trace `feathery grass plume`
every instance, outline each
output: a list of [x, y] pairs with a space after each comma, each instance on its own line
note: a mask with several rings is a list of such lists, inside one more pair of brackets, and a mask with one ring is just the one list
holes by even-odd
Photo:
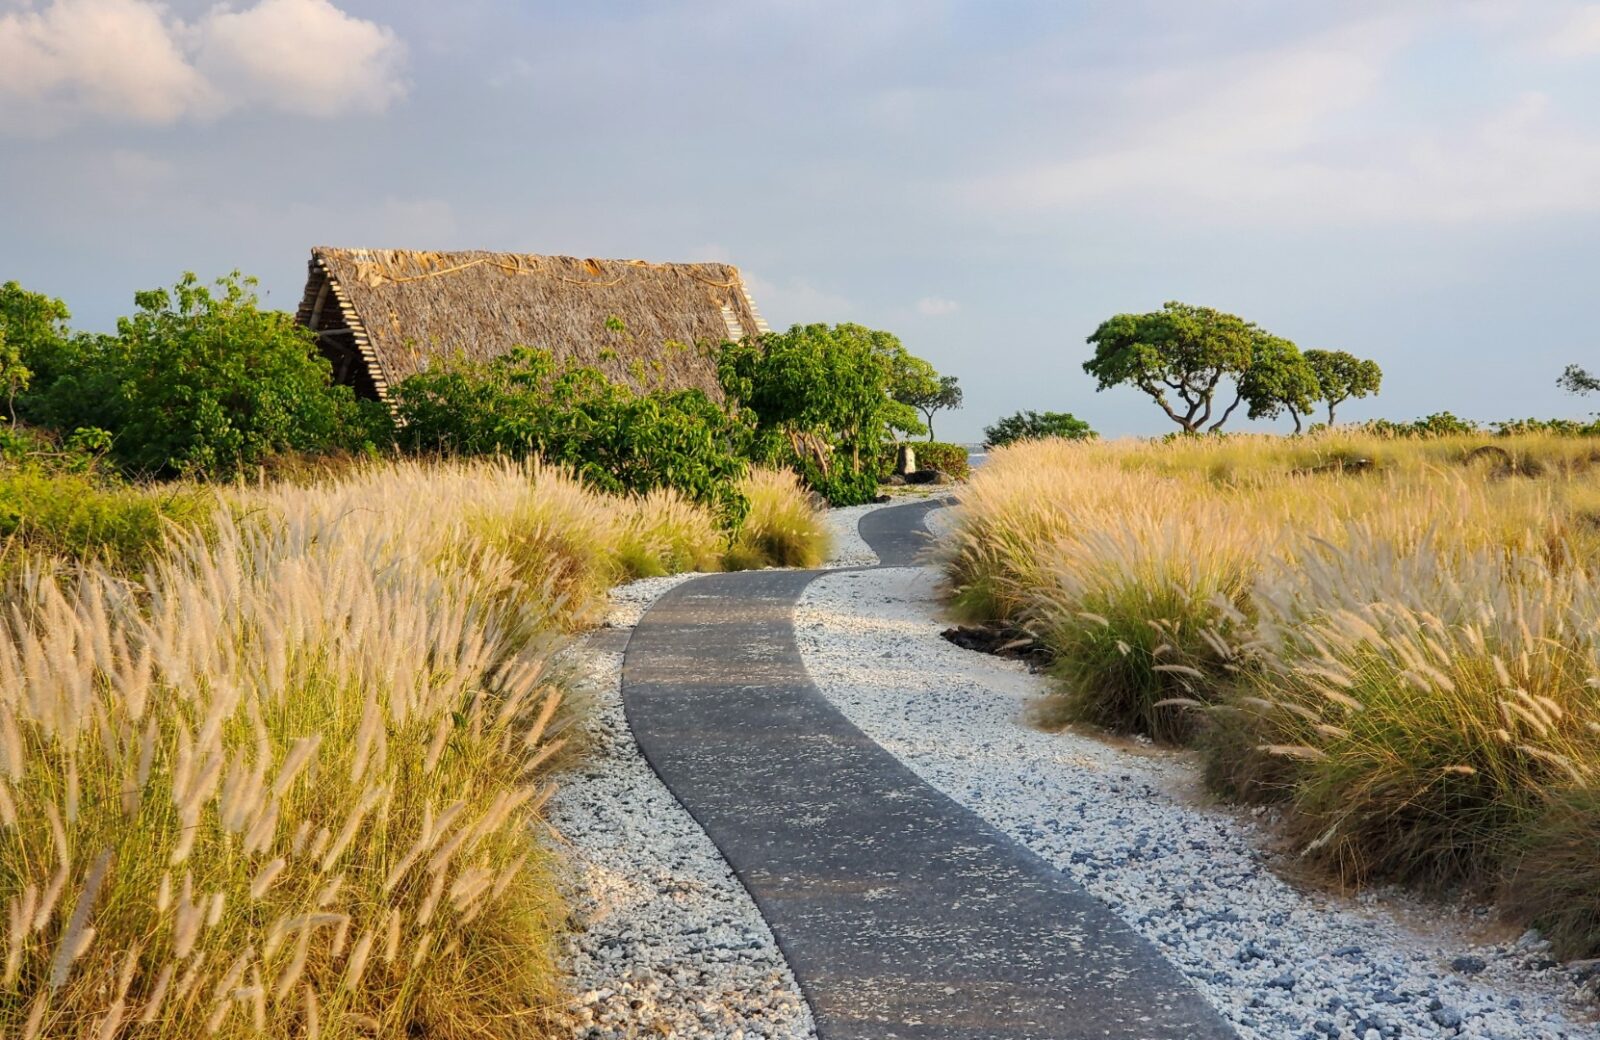
[[1384, 876], [1435, 886], [1494, 883], [1511, 875], [1505, 903], [1523, 918], [1547, 921], [1570, 951], [1600, 952], [1595, 878], [1572, 857], [1593, 856], [1589, 795], [1600, 782], [1600, 455], [1582, 439], [1536, 435], [1399, 440], [1335, 431], [1306, 437], [1175, 438], [1166, 442], [1031, 442], [995, 451], [968, 485], [939, 553], [958, 610], [1028, 627], [1054, 652], [1057, 714], [1202, 745], [1211, 785], [1232, 797], [1280, 801], [1306, 859], [1351, 882]]
[[356, 466], [306, 487], [235, 488], [204, 531], [173, 531], [137, 585], [98, 565], [24, 567], [8, 588], [0, 628], [0, 901], [7, 908], [0, 1032], [10, 1035], [122, 1035], [135, 1022], [146, 1037], [253, 1036], [261, 1023], [287, 1022], [333, 1040], [414, 1032], [444, 1038], [529, 1036], [558, 995], [553, 935], [564, 914], [533, 824], [551, 787], [542, 781], [566, 728], [561, 690], [546, 664], [554, 633], [583, 622], [609, 583], [631, 571], [712, 566], [727, 542], [709, 513], [670, 494], [608, 499], [551, 467], [480, 462]]
[[739, 489], [749, 507], [734, 536], [726, 556], [727, 568], [734, 570], [768, 567], [816, 567], [827, 558], [831, 540], [827, 526], [818, 515], [808, 494], [795, 474], [787, 470], [755, 468], [740, 482]]

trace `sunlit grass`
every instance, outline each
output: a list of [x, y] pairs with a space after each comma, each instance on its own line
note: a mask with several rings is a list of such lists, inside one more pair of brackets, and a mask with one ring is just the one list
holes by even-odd
[[1201, 746], [1210, 780], [1225, 795], [1281, 801], [1303, 857], [1349, 882], [1388, 877], [1431, 886], [1497, 885], [1528, 919], [1550, 922], [1569, 952], [1600, 950], [1600, 901], [1588, 870], [1573, 873], [1575, 836], [1594, 832], [1600, 753], [1600, 446], [1592, 440], [1546, 436], [1391, 440], [1335, 432], [1313, 437], [1094, 443], [1039, 442], [996, 451], [970, 483], [941, 552], [956, 606], [970, 615], [1019, 623], [1036, 631], [1055, 654], [1054, 716]]
[[[549, 1010], [563, 998], [554, 941], [565, 918], [537, 823], [570, 722], [550, 656], [559, 633], [592, 619], [608, 585], [634, 575], [716, 567], [731, 541], [709, 512], [669, 492], [625, 499], [597, 494], [560, 470], [529, 463], [359, 464], [301, 486], [233, 487], [208, 525], [171, 529], [137, 581], [92, 559], [21, 564], [0, 629], [0, 1033], [16, 1037], [524, 1037], [545, 1035]], [[791, 480], [756, 477], [748, 533], [758, 563], [779, 552], [787, 563], [816, 519]]]

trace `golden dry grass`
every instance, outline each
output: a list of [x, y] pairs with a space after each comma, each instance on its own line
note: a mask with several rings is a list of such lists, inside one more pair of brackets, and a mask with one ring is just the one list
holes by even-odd
[[622, 500], [595, 494], [560, 471], [534, 465], [401, 463], [358, 467], [310, 485], [231, 490], [205, 533], [175, 532], [142, 581], [132, 582], [89, 562], [70, 567], [31, 564], [8, 590], [0, 646], [0, 1033], [14, 1037], [529, 1037], [546, 1035], [547, 1012], [562, 996], [553, 943], [564, 916], [536, 825], [563, 742], [562, 688], [549, 667], [554, 634], [590, 617], [607, 584], [631, 574], [714, 565], [728, 544], [706, 512], [669, 493]]
[[1313, 437], [1096, 443], [1039, 442], [996, 451], [968, 486], [942, 555], [957, 606], [972, 615], [1020, 622], [1038, 632], [1055, 653], [1057, 717], [1203, 745], [1212, 782], [1230, 796], [1279, 799], [1288, 809], [1288, 828], [1307, 858], [1348, 881], [1391, 877], [1436, 886], [1518, 883], [1516, 907], [1531, 920], [1562, 919], [1561, 937], [1570, 951], [1600, 950], [1600, 895], [1577, 906], [1554, 880], [1572, 856], [1553, 845], [1594, 830], [1600, 760], [1600, 452], [1592, 440], [1541, 436], [1397, 441], [1336, 432]]

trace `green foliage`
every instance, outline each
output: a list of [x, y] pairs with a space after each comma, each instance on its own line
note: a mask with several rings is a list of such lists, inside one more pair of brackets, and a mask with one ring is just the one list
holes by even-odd
[[[1300, 351], [1292, 341], [1274, 335], [1235, 315], [1178, 302], [1168, 302], [1157, 312], [1118, 315], [1101, 324], [1087, 341], [1096, 347], [1095, 356], [1082, 367], [1097, 379], [1099, 390], [1127, 384], [1149, 395], [1184, 432], [1218, 432], [1242, 402], [1252, 419], [1271, 418], [1288, 411], [1300, 433], [1303, 418], [1317, 401], [1326, 401], [1330, 425], [1337, 405], [1350, 397], [1365, 397], [1378, 391], [1383, 373], [1376, 364], [1340, 351]], [[1233, 399], [1212, 419], [1231, 382]]]
[[32, 555], [59, 557], [81, 562], [96, 559], [121, 573], [136, 573], [160, 548], [169, 523], [203, 526], [214, 504], [210, 497], [190, 488], [179, 487], [166, 490], [129, 486], [82, 471], [54, 470], [30, 462], [0, 473], [0, 541], [5, 542], [0, 561], [0, 572], [11, 569], [22, 557]]
[[924, 469], [936, 469], [957, 480], [964, 480], [971, 474], [968, 448], [962, 445], [940, 442], [929, 441], [914, 445], [918, 467]]
[[877, 459], [892, 427], [905, 429], [907, 406], [888, 396], [896, 372], [912, 367], [902, 345], [893, 335], [852, 324], [833, 326], [815, 324], [726, 344], [718, 354], [719, 376], [731, 406], [748, 421], [754, 433], [753, 449], [758, 460], [792, 465], [810, 485], [837, 506], [869, 501], [877, 492]]
[[[1099, 391], [1121, 385], [1133, 386], [1151, 397], [1171, 419], [1188, 432], [1196, 432], [1212, 420], [1217, 395], [1225, 379], [1239, 379], [1251, 365], [1257, 340], [1265, 334], [1256, 326], [1236, 316], [1215, 309], [1174, 302], [1165, 303], [1161, 311], [1138, 314], [1119, 314], [1101, 324], [1086, 340], [1095, 346], [1095, 354], [1082, 368], [1097, 379]], [[1209, 429], [1219, 430], [1243, 398], [1238, 395]], [[1175, 394], [1181, 405], [1174, 407], [1168, 392]]]
[[1362, 425], [1362, 430], [1380, 436], [1402, 438], [1429, 438], [1465, 435], [1481, 432], [1481, 426], [1470, 420], [1462, 419], [1446, 411], [1431, 414], [1423, 418], [1404, 423], [1383, 419], [1374, 420]]
[[1257, 338], [1251, 363], [1238, 379], [1238, 391], [1248, 406], [1247, 416], [1252, 419], [1275, 418], [1286, 411], [1292, 417], [1296, 434], [1302, 431], [1302, 417], [1312, 411], [1315, 401], [1321, 399], [1322, 391], [1315, 369], [1292, 342], [1275, 336], [1263, 335]]
[[1040, 412], [1027, 410], [1008, 416], [985, 428], [985, 447], [1001, 447], [1021, 441], [1055, 437], [1073, 440], [1088, 440], [1098, 436], [1086, 422], [1077, 418], [1070, 413]]
[[375, 402], [358, 402], [349, 388], [331, 385], [329, 364], [317, 353], [313, 337], [287, 314], [260, 309], [252, 281], [233, 273], [209, 289], [188, 273], [171, 289], [136, 293], [136, 314], [119, 320], [116, 336], [70, 335], [65, 326], [67, 312], [59, 303], [9, 286], [1, 293], [11, 326], [13, 312], [25, 315], [23, 359], [32, 372], [32, 385], [17, 406], [23, 417], [67, 434], [77, 429], [108, 431], [112, 458], [134, 473], [228, 477], [283, 453], [362, 449], [387, 438], [388, 414]]
[[55, 344], [66, 337], [66, 322], [70, 316], [62, 301], [23, 289], [16, 281], [0, 284], [0, 391], [5, 392], [9, 417], [16, 419], [15, 401], [17, 394], [28, 389], [33, 379], [36, 367], [42, 363]]
[[1569, 365], [1558, 380], [1558, 385], [1569, 392], [1582, 395], [1594, 392], [1600, 392], [1600, 377], [1593, 375], [1583, 368], [1577, 365]]
[[1515, 436], [1525, 434], [1545, 434], [1559, 436], [1590, 437], [1600, 436], [1600, 417], [1586, 423], [1568, 419], [1546, 419], [1529, 418], [1517, 420], [1500, 421], [1492, 424], [1497, 436]]
[[891, 395], [897, 402], [916, 409], [924, 418], [928, 441], [934, 441], [933, 416], [940, 411], [961, 408], [964, 395], [956, 377], [939, 375], [931, 364], [907, 354], [908, 362], [895, 373], [890, 389]]
[[1381, 388], [1382, 372], [1376, 362], [1358, 358], [1344, 351], [1307, 350], [1304, 356], [1314, 375], [1318, 387], [1316, 398], [1327, 403], [1327, 423], [1333, 426], [1336, 407], [1346, 399], [1361, 398], [1377, 394]]
[[312, 335], [286, 314], [260, 309], [252, 280], [233, 274], [217, 281], [215, 293], [188, 273], [171, 289], [136, 293], [137, 313], [119, 320], [113, 355], [119, 378], [119, 418], [113, 449], [126, 466], [138, 471], [228, 476], [283, 452], [311, 452], [361, 441], [376, 416], [360, 407], [349, 388], [333, 386], [329, 363], [316, 352]]
[[745, 451], [749, 433], [700, 390], [637, 392], [592, 367], [559, 365], [548, 350], [520, 348], [487, 363], [458, 362], [410, 377], [395, 388], [393, 397], [402, 425], [402, 445], [413, 451], [471, 455], [500, 454], [515, 456], [534, 454], [572, 468], [588, 484], [604, 491], [641, 493], [672, 487], [699, 502], [718, 506], [734, 522], [743, 508], [735, 484], [746, 471]]

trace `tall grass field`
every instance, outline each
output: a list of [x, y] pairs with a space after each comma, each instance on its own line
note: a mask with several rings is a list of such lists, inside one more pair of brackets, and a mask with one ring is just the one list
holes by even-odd
[[625, 498], [599, 495], [556, 468], [481, 462], [371, 464], [309, 483], [223, 490], [202, 523], [170, 523], [158, 547], [140, 553], [141, 569], [113, 565], [97, 540], [77, 556], [45, 555], [70, 543], [69, 524], [54, 541], [39, 531], [9, 559], [0, 644], [0, 1033], [8, 1037], [530, 1037], [543, 1035], [563, 989], [553, 950], [564, 915], [539, 820], [572, 718], [552, 656], [566, 633], [592, 619], [608, 585], [631, 576], [765, 563], [821, 552], [823, 529], [791, 477], [757, 472], [747, 482], [750, 512], [731, 535], [710, 511], [669, 492]]
[[941, 553], [954, 604], [970, 618], [1008, 621], [1032, 630], [1052, 654], [1055, 685], [1046, 720], [1084, 723], [1199, 748], [1210, 785], [1227, 798], [1279, 803], [1302, 858], [1341, 881], [1396, 880], [1431, 889], [1489, 891], [1514, 918], [1539, 925], [1570, 956], [1600, 955], [1600, 441], [1540, 435], [1402, 440], [1334, 432], [1302, 438], [1240, 437], [1153, 442], [1031, 442], [995, 451], [968, 485]]

